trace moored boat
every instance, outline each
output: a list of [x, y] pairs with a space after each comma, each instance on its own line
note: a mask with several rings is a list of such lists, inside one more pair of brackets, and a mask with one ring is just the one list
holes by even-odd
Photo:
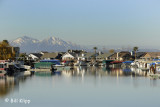
[[109, 65], [111, 65], [111, 62], [115, 61], [113, 60], [103, 60], [102, 62], [104, 65], [104, 67], [105, 65], [108, 69]]
[[132, 65], [130, 64], [134, 62], [132, 61], [126, 61], [122, 62], [122, 63], [121, 67], [124, 68], [130, 67]]
[[78, 62], [74, 63], [74, 66], [87, 66], [87, 63], [84, 61], [76, 61]]
[[122, 64], [123, 61], [112, 61], [114, 62], [109, 62], [111, 63], [110, 67], [116, 68], [120, 68]]
[[[34, 66], [36, 69], [49, 69], [53, 67], [57, 67], [55, 66], [59, 67], [58, 66], [60, 67], [61, 65], [59, 60], [40, 60], [40, 62], [35, 63]], [[63, 65], [62, 64], [62, 66], [63, 66]]]

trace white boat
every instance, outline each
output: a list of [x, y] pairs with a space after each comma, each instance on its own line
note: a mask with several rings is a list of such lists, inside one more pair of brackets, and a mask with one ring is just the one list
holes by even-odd
[[87, 63], [84, 61], [78, 61], [73, 65], [76, 66], [87, 66]]
[[64, 67], [66, 65], [54, 65], [54, 67]]
[[20, 68], [22, 68], [27, 69], [25, 70], [31, 69], [31, 66], [25, 65], [21, 65]]

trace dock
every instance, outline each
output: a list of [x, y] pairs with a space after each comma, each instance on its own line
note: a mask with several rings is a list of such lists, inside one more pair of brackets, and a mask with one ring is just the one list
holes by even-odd
[[158, 79], [159, 78], [160, 80], [160, 74], [159, 73], [157, 74], [149, 73], [148, 76], [153, 78], [157, 78]]
[[51, 69], [29, 69], [26, 71], [30, 71], [39, 72], [51, 72]]
[[[29, 69], [26, 71], [30, 71], [41, 72], [51, 72], [51, 68], [38, 68], [36, 69]], [[65, 67], [55, 67], [55, 68], [57, 71], [68, 70], [72, 69], [72, 67], [67, 66]]]

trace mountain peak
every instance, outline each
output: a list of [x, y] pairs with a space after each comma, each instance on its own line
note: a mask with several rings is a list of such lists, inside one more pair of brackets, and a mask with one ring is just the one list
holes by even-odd
[[52, 40], [56, 40], [58, 38], [52, 37], [51, 38]]
[[23, 37], [18, 37], [26, 40], [31, 40], [32, 39], [37, 40], [37, 39], [27, 36], [21, 36]]
[[10, 42], [11, 45], [20, 47], [22, 53], [23, 52], [33, 52], [48, 51], [48, 52], [61, 51], [65, 52], [66, 51], [69, 49], [81, 49], [79, 45], [73, 45], [73, 43], [67, 42], [59, 38], [54, 37], [50, 37], [43, 40], [38, 40], [31, 37], [25, 36], [21, 37], [20, 37]]
[[34, 42], [33, 43], [39, 42], [39, 40], [26, 36], [21, 36], [23, 37], [20, 37], [12, 41], [11, 40], [11, 44], [19, 44], [20, 45], [21, 44]]
[[26, 38], [24, 39], [32, 38], [27, 36], [23, 36], [19, 38]]
[[61, 40], [59, 38], [52, 36], [53, 37], [49, 37], [46, 39], [44, 40], [50, 40], [54, 41]]

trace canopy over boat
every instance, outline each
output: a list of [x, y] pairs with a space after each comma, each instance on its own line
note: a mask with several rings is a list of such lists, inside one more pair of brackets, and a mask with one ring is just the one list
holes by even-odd
[[40, 60], [40, 62], [48, 62], [53, 63], [57, 65], [60, 65], [60, 60]]
[[133, 63], [133, 61], [124, 61], [126, 62], [121, 62], [124, 63]]
[[153, 61], [160, 61], [160, 59], [153, 59]]
[[154, 62], [149, 65], [155, 65], [160, 64], [160, 62]]
[[113, 60], [103, 60], [102, 63], [109, 63], [115, 61]]

